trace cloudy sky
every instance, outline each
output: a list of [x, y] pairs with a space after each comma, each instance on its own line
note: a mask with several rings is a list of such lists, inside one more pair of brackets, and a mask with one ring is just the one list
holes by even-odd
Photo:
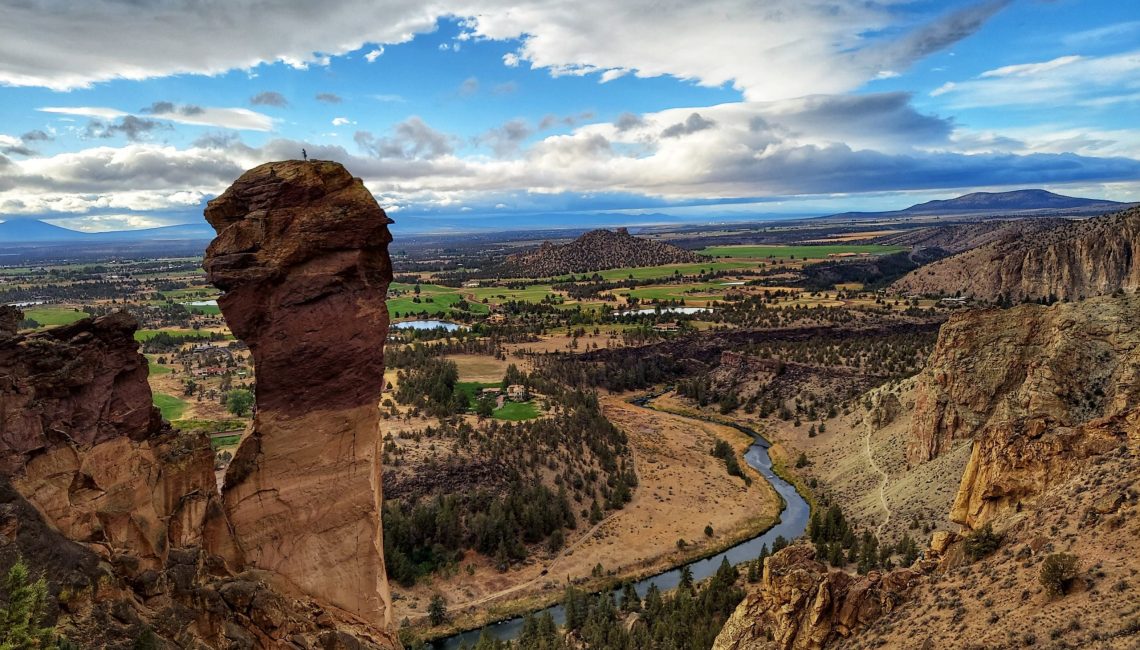
[[519, 227], [600, 212], [627, 215], [666, 213], [704, 221], [863, 209], [890, 209], [970, 191], [1028, 187], [1140, 202], [1140, 2], [1109, 0], [916, 1], [884, 0], [336, 0], [278, 3], [241, 0], [0, 0], [0, 219], [39, 218], [77, 229], [102, 230], [196, 222], [204, 204], [247, 168], [264, 161], [310, 156], [341, 161], [365, 182], [393, 218], [420, 228]]

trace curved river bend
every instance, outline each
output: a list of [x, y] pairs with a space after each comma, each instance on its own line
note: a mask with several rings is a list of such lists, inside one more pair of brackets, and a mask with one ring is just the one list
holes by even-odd
[[[805, 532], [810, 516], [810, 506], [792, 485], [775, 474], [768, 451], [769, 443], [753, 430], [741, 425], [717, 422], [733, 427], [752, 436], [756, 441], [745, 453], [745, 460], [762, 475], [782, 498], [785, 505], [778, 523], [760, 535], [707, 558], [688, 564], [695, 580], [702, 580], [715, 574], [725, 557], [731, 565], [737, 565], [757, 558], [764, 544], [770, 548], [777, 537], [781, 536], [790, 541], [799, 537]], [[437, 650], [457, 650], [463, 646], [474, 647], [484, 629], [499, 641], [513, 639], [521, 632], [524, 618], [518, 617], [432, 642], [429, 646]], [[652, 584], [664, 591], [674, 589], [679, 585], [682, 566], [634, 583], [638, 596], [644, 597]], [[563, 606], [556, 605], [536, 613], [550, 612], [557, 624], [562, 625], [565, 619]], [[635, 404], [644, 407], [645, 400], [636, 400]]]

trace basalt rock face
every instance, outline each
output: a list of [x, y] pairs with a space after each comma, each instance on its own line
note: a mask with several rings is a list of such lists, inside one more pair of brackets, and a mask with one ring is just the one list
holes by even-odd
[[962, 295], [984, 300], [995, 300], [1003, 296], [1014, 302], [1053, 297], [1059, 299], [1074, 300], [1111, 293], [1118, 289], [1135, 290], [1140, 288], [1140, 208], [1133, 208], [1116, 214], [1065, 223], [1027, 236], [1005, 237], [983, 246], [928, 265], [911, 272], [892, 285], [892, 289], [900, 293], [928, 295]]
[[133, 337], [137, 324], [130, 315], [119, 313], [38, 333], [16, 336], [0, 342], [0, 463], [14, 485], [66, 538], [90, 544], [106, 557], [125, 554], [152, 568], [160, 567], [171, 547], [204, 546], [235, 560], [227, 535], [213, 480], [213, 457], [206, 439], [178, 436], [166, 426], [153, 404], [147, 377], [147, 362]]
[[972, 528], [996, 519], [1004, 512], [1026, 506], [1077, 462], [1140, 439], [1140, 295], [1102, 296], [1075, 303], [1059, 303], [1053, 306], [1025, 305], [1005, 310], [977, 310], [955, 315], [942, 328], [938, 342], [925, 369], [917, 378], [915, 407], [909, 433], [908, 460], [913, 463], [926, 461], [949, 449], [953, 439], [973, 439], [973, 448], [950, 518]]
[[247, 563], [284, 579], [310, 597], [353, 614], [374, 627], [385, 628], [390, 622], [390, 600], [382, 553], [378, 401], [382, 390], [383, 346], [389, 328], [385, 299], [391, 277], [389, 220], [362, 183], [337, 163], [292, 161], [265, 164], [247, 172], [207, 206], [205, 217], [218, 233], [208, 249], [204, 264], [209, 280], [225, 292], [218, 303], [232, 331], [251, 348], [257, 374], [255, 423], [227, 472], [223, 494], [226, 510]]
[[895, 609], [906, 600], [908, 594], [925, 573], [917, 569], [900, 569], [884, 574], [874, 571], [865, 576], [856, 576], [840, 571], [831, 571], [815, 559], [815, 549], [808, 544], [795, 544], [765, 559], [761, 583], [750, 592], [728, 620], [714, 643], [713, 650], [751, 650], [765, 648], [784, 650], [815, 650], [829, 646], [837, 640], [849, 637]]

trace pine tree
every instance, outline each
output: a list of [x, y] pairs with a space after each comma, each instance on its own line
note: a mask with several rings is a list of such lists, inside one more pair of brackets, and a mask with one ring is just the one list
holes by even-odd
[[5, 593], [7, 597], [7, 606], [0, 610], [0, 649], [9, 650], [21, 650], [25, 648], [45, 648], [51, 644], [52, 628], [42, 626], [48, 596], [46, 580], [42, 577], [32, 583], [27, 566], [19, 558], [9, 571], [3, 583]]

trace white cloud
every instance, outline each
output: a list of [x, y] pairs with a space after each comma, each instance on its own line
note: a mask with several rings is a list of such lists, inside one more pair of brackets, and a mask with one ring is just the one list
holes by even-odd
[[1069, 55], [1042, 62], [1032, 62], [1005, 66], [987, 71], [972, 79], [947, 83], [933, 92], [932, 96], [945, 96], [952, 107], [961, 108], [1005, 106], [1035, 106], [1082, 105], [1092, 107], [1134, 102], [1140, 99], [1140, 50], [1099, 57]]
[[[555, 75], [596, 73], [611, 81], [620, 69], [644, 77], [670, 75], [712, 86], [731, 83], [754, 101], [852, 90], [885, 70], [902, 71], [918, 59], [971, 34], [1007, 1], [989, 0], [931, 19], [927, 3], [905, 0], [891, 2], [775, 0], [708, 0], [704, 2], [645, 0], [578, 0], [570, 11], [564, 3], [547, 0], [438, 0], [425, 4], [416, 0], [346, 0], [334, 3], [280, 3], [268, 12], [260, 2], [201, 3], [185, 0], [152, 3], [88, 0], [78, 3], [59, 3], [48, 12], [35, 2], [8, 6], [0, 26], [0, 84], [69, 89], [115, 79], [139, 79], [183, 73], [215, 74], [277, 61], [296, 67], [328, 64], [331, 57], [357, 51], [370, 44], [366, 59], [387, 44], [401, 43], [435, 29], [438, 18], [458, 16], [466, 34], [449, 47], [455, 51], [464, 39], [522, 40], [519, 49], [502, 57], [505, 65], [516, 66], [524, 60]], [[914, 16], [925, 13], [927, 22], [916, 24]]]
[[983, 78], [1016, 76], [1021, 77], [1033, 76], [1059, 68], [1080, 61], [1083, 57], [1075, 55], [1069, 55], [1056, 58], [1045, 62], [1009, 65], [984, 72], [979, 76]]
[[[240, 130], [267, 131], [273, 129], [274, 119], [269, 116], [246, 108], [220, 108], [189, 106], [178, 108], [166, 103], [171, 108], [157, 111], [149, 110], [145, 113], [151, 117], [183, 124], [224, 128]], [[103, 107], [40, 107], [38, 111], [56, 114], [73, 115], [107, 120], [136, 115], [119, 109]]]
[[371, 50], [364, 55], [365, 60], [369, 63], [372, 63], [384, 53], [385, 49], [384, 47], [378, 47]]
[[129, 113], [117, 109], [98, 107], [42, 107], [37, 109], [38, 111], [57, 114], [73, 115], [103, 119], [113, 119], [129, 115]]
[[343, 126], [352, 124], [356, 123], [344, 117], [336, 117], [330, 122], [334, 126]]
[[0, 210], [12, 215], [77, 215], [102, 212], [184, 210], [221, 191], [244, 170], [266, 161], [295, 158], [303, 146], [313, 158], [339, 160], [364, 180], [384, 205], [455, 210], [455, 206], [541, 204], [541, 197], [567, 192], [593, 196], [615, 193], [673, 200], [782, 197], [810, 194], [888, 192], [1067, 183], [1122, 183], [1140, 180], [1140, 162], [1114, 156], [1140, 145], [1129, 132], [1069, 133], [1062, 131], [1018, 134], [1018, 138], [963, 131], [948, 120], [916, 112], [901, 92], [853, 96], [819, 96], [773, 102], [729, 103], [715, 106], [679, 108], [578, 126], [573, 131], [536, 139], [530, 125], [509, 123], [486, 135], [485, 145], [504, 154], [502, 159], [479, 154], [462, 155], [463, 140], [437, 130], [418, 118], [408, 118], [383, 135], [357, 131], [353, 148], [277, 138], [254, 148], [232, 137], [204, 137], [188, 150], [139, 142], [118, 148], [100, 147], [67, 154], [11, 160], [0, 169]]

